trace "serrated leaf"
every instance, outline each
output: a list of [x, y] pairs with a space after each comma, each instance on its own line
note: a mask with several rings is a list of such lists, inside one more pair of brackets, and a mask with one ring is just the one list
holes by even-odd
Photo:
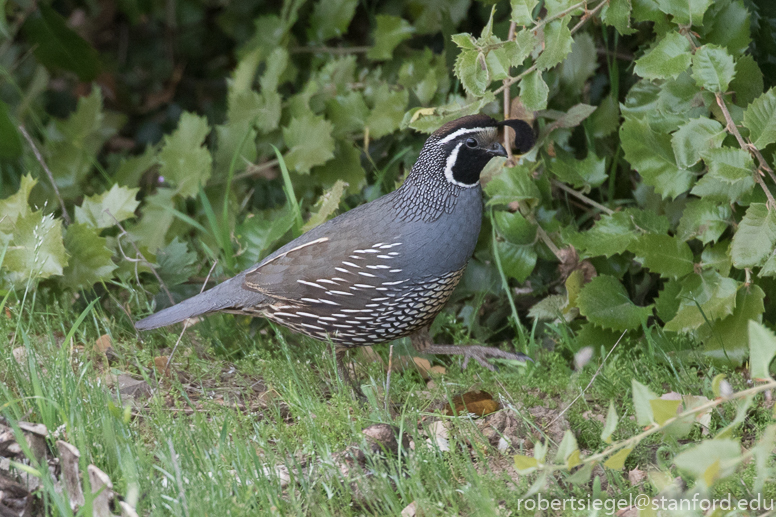
[[592, 188], [600, 186], [607, 178], [605, 163], [605, 158], [598, 158], [591, 149], [586, 158], [582, 160], [576, 160], [564, 152], [556, 151], [556, 158], [550, 162], [550, 171], [562, 181], [570, 184], [576, 188], [589, 192]]
[[514, 278], [519, 282], [524, 282], [533, 271], [536, 264], [537, 254], [532, 244], [514, 244], [506, 241], [497, 243], [497, 247], [501, 264], [505, 274], [510, 277]]
[[753, 144], [759, 149], [763, 149], [770, 144], [776, 142], [776, 89], [772, 88], [767, 92], [761, 95], [750, 104], [744, 112], [743, 121], [744, 126], [750, 130], [750, 138]]
[[536, 234], [536, 226], [532, 224], [523, 216], [518, 212], [514, 213], [500, 210], [494, 212], [493, 217], [498, 233], [508, 241], [515, 244], [530, 244], [534, 242]]
[[617, 212], [602, 216], [591, 229], [572, 236], [568, 241], [578, 249], [584, 250], [586, 256], [595, 256], [602, 255], [608, 257], [625, 251], [629, 245], [637, 236], [630, 217], [622, 212]]
[[690, 66], [692, 59], [690, 42], [678, 32], [670, 32], [650, 51], [636, 61], [634, 70], [636, 74], [646, 79], [658, 79], [675, 78]]
[[693, 255], [687, 243], [675, 237], [664, 235], [645, 234], [638, 237], [628, 248], [636, 254], [636, 259], [645, 267], [666, 278], [679, 278], [693, 272], [694, 268]]
[[310, 17], [310, 27], [308, 30], [308, 38], [313, 41], [322, 42], [331, 38], [339, 37], [346, 33], [348, 27], [355, 13], [355, 10], [358, 4], [358, 0], [318, 0], [313, 8], [313, 11]]
[[720, 147], [727, 134], [723, 126], [717, 121], [704, 117], [700, 117], [689, 121], [678, 129], [672, 136], [672, 146], [678, 167], [688, 168], [699, 162], [703, 152]]
[[688, 332], [698, 328], [705, 324], [707, 320], [710, 322], [728, 316], [734, 312], [736, 301], [736, 295], [739, 285], [737, 281], [731, 278], [723, 277], [715, 270], [706, 270], [699, 274], [693, 274], [682, 280], [682, 289], [679, 295], [681, 301], [676, 316], [666, 324], [665, 330], [677, 332]]
[[96, 78], [100, 69], [99, 55], [91, 45], [74, 31], [68, 27], [65, 20], [52, 8], [45, 4], [40, 4], [37, 11], [33, 12], [26, 20], [23, 26], [23, 31], [38, 61], [49, 69], [58, 70], [64, 69], [75, 73], [82, 82], [90, 82]]
[[597, 54], [595, 44], [591, 35], [587, 33], [580, 33], [573, 38], [572, 51], [562, 63], [560, 67], [560, 77], [561, 81], [574, 91], [579, 91], [583, 89], [586, 83], [593, 75], [598, 67]]
[[613, 96], [609, 95], [603, 99], [593, 115], [590, 122], [593, 135], [597, 138], [603, 138], [615, 132], [619, 128], [620, 122], [620, 114], [619, 105]]
[[667, 322], [675, 317], [680, 305], [681, 301], [679, 297], [682, 287], [681, 282], [672, 280], [665, 283], [663, 288], [659, 293], [658, 297], [655, 301], [655, 306], [657, 314], [663, 322]]
[[665, 215], [660, 215], [651, 210], [644, 210], [632, 207], [621, 210], [632, 221], [636, 228], [644, 232], [659, 234], [667, 234], [671, 224]]
[[750, 376], [754, 379], [771, 379], [769, 368], [771, 362], [776, 354], [776, 337], [772, 331], [767, 328], [761, 323], [754, 321], [749, 321], [748, 325], [749, 335], [750, 363]]
[[509, 59], [511, 66], [516, 67], [520, 66], [533, 51], [537, 43], [537, 38], [533, 31], [526, 29], [517, 32], [514, 41], [508, 41], [504, 43], [504, 48]]
[[612, 443], [612, 436], [617, 427], [619, 420], [613, 401], [610, 402], [605, 422], [601, 435], [601, 440], [607, 443]]
[[729, 87], [731, 90], [736, 92], [735, 101], [738, 106], [746, 107], [759, 96], [763, 93], [764, 85], [763, 74], [759, 66], [752, 56], [748, 55], [744, 55], [737, 59], [735, 65], [735, 76]]
[[732, 439], [715, 439], [704, 441], [682, 452], [674, 457], [673, 462], [677, 468], [690, 474], [697, 480], [701, 480], [710, 468], [715, 464], [719, 465], [725, 463], [727, 467], [717, 472], [713, 479], [723, 478], [733, 473], [737, 462], [742, 459], [740, 442]]
[[321, 166], [315, 168], [312, 172], [313, 176], [318, 180], [325, 189], [331, 189], [337, 182], [341, 180], [348, 184], [346, 190], [348, 194], [358, 194], [366, 185], [366, 175], [360, 159], [361, 153], [353, 144], [345, 141], [338, 140], [336, 146], [334, 159]]
[[159, 154], [160, 174], [165, 180], [176, 185], [176, 193], [184, 197], [191, 197], [195, 196], [211, 175], [212, 163], [212, 158], [208, 149], [204, 146], [204, 142], [210, 130], [205, 117], [200, 117], [192, 113], [184, 112], [181, 116], [176, 130], [165, 138], [163, 147]]
[[620, 470], [624, 467], [624, 463], [630, 453], [634, 449], [626, 447], [619, 450], [614, 454], [607, 459], [604, 463], [604, 467], [615, 470]]
[[198, 258], [196, 252], [189, 250], [187, 244], [176, 237], [166, 246], [158, 250], [156, 256], [156, 261], [158, 265], [157, 271], [163, 280], [169, 286], [179, 285], [189, 279], [196, 271], [196, 266], [198, 262]]
[[371, 112], [366, 121], [366, 125], [370, 128], [370, 135], [374, 138], [379, 138], [389, 134], [398, 129], [401, 124], [409, 98], [409, 94], [406, 89], [392, 90], [388, 84], [384, 83], [378, 89], [376, 96], [377, 100]]
[[26, 213], [17, 217], [13, 227], [9, 244], [3, 262], [3, 268], [8, 274], [5, 279], [13, 285], [19, 285], [30, 279], [43, 279], [62, 274], [64, 268], [68, 262], [62, 236], [62, 222], [51, 215], [44, 216], [42, 211], [35, 211]]
[[29, 197], [32, 190], [37, 184], [37, 180], [32, 178], [30, 173], [21, 177], [20, 187], [17, 192], [0, 201], [0, 232], [5, 233], [11, 233], [17, 218], [25, 216], [31, 212], [29, 205]]
[[702, 154], [704, 160], [710, 171], [704, 175], [692, 189], [691, 193], [709, 200], [735, 202], [753, 190], [755, 184], [753, 173], [754, 164], [751, 155], [742, 149], [738, 149], [727, 147], [716, 149], [711, 149]]
[[691, 172], [678, 166], [672, 148], [670, 135], [654, 132], [645, 121], [626, 118], [620, 129], [621, 144], [625, 154], [626, 159], [641, 175], [645, 183], [653, 187], [664, 198], [674, 198], [690, 189], [693, 181], [693, 176]]
[[528, 316], [535, 320], [547, 320], [552, 321], [558, 319], [562, 319], [564, 311], [568, 304], [568, 300], [566, 296], [562, 295], [550, 295], [543, 298], [529, 309]]
[[486, 194], [489, 196], [488, 205], [507, 205], [513, 202], [523, 202], [527, 201], [531, 202], [539, 199], [541, 195], [538, 188], [532, 179], [530, 170], [526, 166], [519, 165], [514, 167], [505, 169], [497, 176], [487, 183], [484, 189]]
[[456, 59], [454, 70], [456, 75], [467, 92], [475, 96], [482, 96], [490, 83], [490, 80], [484, 55], [477, 50], [462, 50]]
[[375, 17], [376, 23], [376, 28], [374, 32], [375, 43], [373, 48], [367, 54], [368, 58], [374, 60], [391, 60], [394, 49], [403, 41], [411, 37], [415, 32], [415, 28], [406, 20], [397, 16], [385, 15], [378, 15]]
[[506, 79], [509, 77], [510, 59], [506, 49], [502, 47], [489, 51], [486, 56], [486, 63], [488, 68], [490, 80], [495, 81]]
[[606, 275], [601, 275], [592, 279], [581, 291], [577, 303], [580, 313], [588, 318], [590, 322], [602, 327], [615, 330], [625, 330], [638, 327], [647, 318], [652, 314], [652, 306], [638, 307], [629, 299], [625, 289], [616, 278]]
[[338, 208], [348, 184], [341, 180], [337, 180], [333, 186], [325, 191], [318, 200], [315, 206], [318, 210], [313, 213], [303, 227], [301, 231], [306, 232], [328, 220]]
[[135, 211], [140, 203], [136, 199], [139, 188], [131, 189], [114, 184], [109, 191], [85, 198], [81, 206], [75, 208], [75, 219], [77, 223], [85, 224], [98, 229], [113, 227], [119, 222], [135, 216]]
[[682, 0], [678, 1], [666, 0], [655, 0], [661, 11], [672, 16], [675, 23], [683, 25], [701, 25], [703, 20], [703, 15], [714, 0]]
[[311, 168], [325, 163], [332, 158], [335, 144], [332, 134], [333, 127], [330, 121], [311, 113], [307, 114], [299, 118], [295, 117], [291, 120], [287, 127], [283, 128], [283, 135], [288, 151], [284, 156], [288, 168], [302, 174], [309, 173]]
[[706, 246], [703, 251], [701, 257], [702, 266], [705, 268], [712, 268], [718, 271], [723, 276], [729, 276], [729, 273], [732, 266], [732, 262], [729, 255], [729, 240], [723, 240], [713, 246]]
[[776, 276], [776, 249], [766, 260], [757, 276], [764, 277], [772, 277]]
[[582, 103], [573, 106], [550, 125], [554, 128], [570, 128], [577, 127], [583, 121], [596, 111], [597, 107]]
[[657, 398], [659, 399], [653, 399], [649, 401], [654, 419], [657, 424], [662, 425], [668, 420], [676, 416], [677, 414], [677, 410], [681, 404], [681, 400], [665, 400]]
[[650, 388], [642, 384], [635, 379], [632, 379], [632, 394], [637, 423], [641, 426], [646, 426], [654, 423], [654, 417], [652, 409], [651, 401], [659, 398]]
[[478, 48], [477, 46], [476, 39], [469, 33], [460, 33], [451, 36], [451, 40], [461, 49], [474, 50]]
[[535, 64], [539, 70], [546, 70], [553, 67], [563, 61], [572, 49], [572, 36], [568, 24], [568, 17], [560, 20], [555, 20], [544, 27], [544, 50], [536, 60]]
[[511, 9], [511, 20], [517, 24], [522, 26], [531, 25], [533, 21], [533, 16], [532, 14], [539, 0], [510, 0]]
[[757, 267], [763, 264], [776, 245], [776, 211], [770, 210], [765, 203], [752, 203], [748, 208], [733, 238], [730, 253], [734, 266], [740, 269]]
[[546, 109], [549, 89], [543, 78], [540, 69], [530, 73], [524, 77], [520, 84], [520, 97], [526, 109], [530, 111], [536, 111]]
[[684, 241], [697, 238], [704, 244], [717, 241], [729, 225], [732, 212], [729, 205], [722, 205], [708, 199], [694, 199], [688, 202], [682, 214], [677, 231], [677, 237]]
[[112, 251], [107, 248], [107, 240], [99, 236], [97, 228], [84, 224], [72, 224], [67, 227], [64, 239], [64, 246], [70, 256], [68, 264], [63, 270], [63, 276], [62, 283], [69, 288], [75, 290], [89, 288], [99, 282], [110, 279], [113, 272], [117, 267], [112, 260]]
[[295, 213], [287, 204], [281, 209], [267, 211], [249, 215], [235, 230], [235, 234], [242, 249], [247, 251], [240, 256], [242, 266], [246, 268], [258, 262], [272, 247], [282, 237], [291, 229], [295, 221]]
[[736, 297], [736, 306], [733, 314], [723, 319], [715, 321], [711, 326], [703, 325], [698, 332], [698, 337], [704, 344], [704, 355], [713, 359], [717, 362], [736, 367], [741, 365], [749, 352], [749, 342], [748, 335], [749, 321], [761, 322], [764, 309], [763, 301], [766, 293], [758, 286], [752, 285], [738, 290]]
[[635, 31], [631, 27], [630, 20], [631, 8], [632, 10], [631, 0], [610, 0], [609, 4], [602, 9], [601, 20], [606, 24], [614, 27], [620, 35], [627, 35]]
[[726, 49], [715, 45], [707, 44], [697, 49], [692, 59], [693, 77], [698, 85], [707, 90], [715, 93], [719, 92], [724, 93], [735, 76], [735, 66], [733, 58]]

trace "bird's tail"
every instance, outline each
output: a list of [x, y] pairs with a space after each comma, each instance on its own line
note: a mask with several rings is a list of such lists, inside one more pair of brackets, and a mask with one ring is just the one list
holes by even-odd
[[259, 293], [242, 288], [244, 273], [232, 278], [211, 289], [175, 305], [162, 310], [135, 323], [135, 328], [139, 330], [149, 330], [174, 324], [196, 316], [228, 309], [238, 309], [246, 307], [255, 307], [265, 301], [265, 297]]

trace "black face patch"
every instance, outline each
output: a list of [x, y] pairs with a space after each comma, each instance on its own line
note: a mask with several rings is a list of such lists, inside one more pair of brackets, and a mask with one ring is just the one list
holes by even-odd
[[[465, 141], [456, 143], [457, 149], [457, 154], [454, 148], [448, 158], [448, 162], [447, 167], [450, 169], [453, 183], [463, 186], [473, 186], [478, 183], [482, 170], [493, 157], [493, 155], [480, 147], [470, 148]], [[447, 180], [451, 179], [446, 171]]]

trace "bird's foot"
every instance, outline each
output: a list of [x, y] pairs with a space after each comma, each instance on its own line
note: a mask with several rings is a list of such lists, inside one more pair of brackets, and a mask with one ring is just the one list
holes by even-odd
[[354, 391], [358, 399], [362, 402], [367, 402], [368, 399], [354, 377], [355, 373], [354, 371], [352, 377], [349, 366], [345, 364], [344, 360], [347, 353], [347, 349], [335, 349], [335, 356], [338, 375], [339, 375], [343, 382], [350, 385]]
[[487, 359], [494, 358], [523, 361], [532, 361], [532, 359], [524, 354], [508, 352], [492, 347], [488, 347], [477, 345], [470, 345], [466, 346], [456, 345], [445, 345], [433, 344], [427, 331], [422, 331], [411, 336], [411, 341], [415, 349], [420, 353], [440, 355], [463, 355], [464, 357], [462, 368], [466, 369], [471, 359], [473, 359], [482, 366], [491, 371], [495, 371], [496, 367], [490, 363]]

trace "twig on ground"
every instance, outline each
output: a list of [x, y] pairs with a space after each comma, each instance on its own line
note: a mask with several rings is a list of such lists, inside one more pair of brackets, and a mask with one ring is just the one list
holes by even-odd
[[[180, 343], [184, 334], [189, 326], [189, 319], [183, 321], [183, 327], [181, 332], [168, 358], [165, 368], [165, 373], [168, 371], [178, 346]], [[201, 294], [203, 292], [213, 271], [217, 264], [219, 260], [215, 260], [208, 273], [206, 278], [202, 285], [200, 292]]]
[[51, 171], [45, 162], [40, 152], [29, 134], [23, 125], [19, 125], [18, 128], [31, 147], [38, 161], [44, 170], [52, 186], [61, 208], [63, 218], [68, 225], [71, 224], [71, 220], [65, 206], [64, 201], [59, 191], [57, 184]]

